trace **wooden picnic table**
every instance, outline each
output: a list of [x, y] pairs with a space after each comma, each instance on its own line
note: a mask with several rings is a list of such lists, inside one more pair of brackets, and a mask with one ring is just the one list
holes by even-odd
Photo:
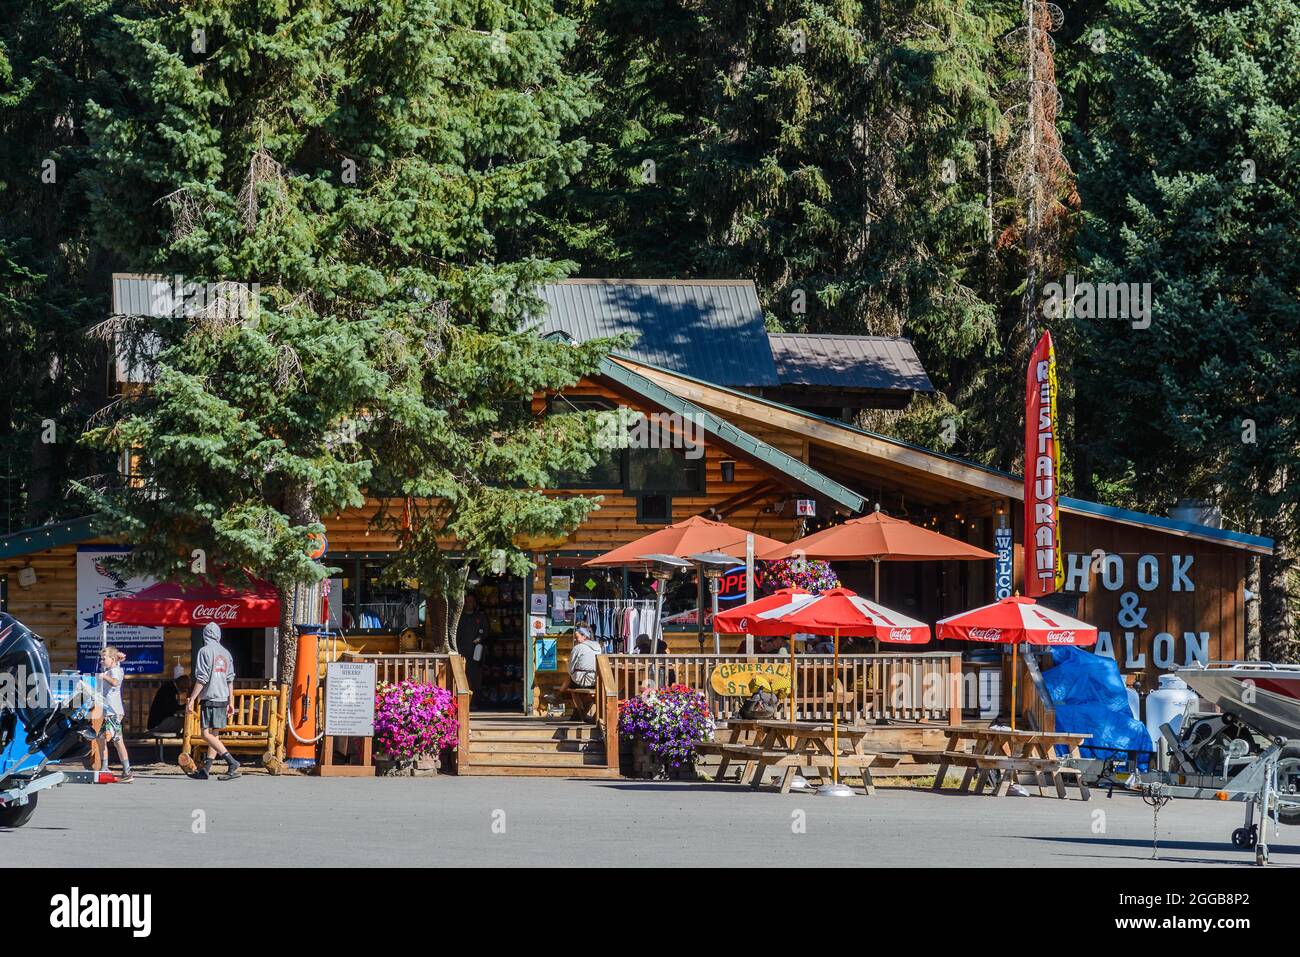
[[1048, 783], [1053, 785], [1058, 797], [1067, 798], [1066, 783], [1071, 781], [1078, 787], [1082, 801], [1090, 800], [1090, 793], [1077, 766], [1064, 765], [1056, 753], [1057, 746], [1067, 747], [1069, 758], [1079, 760], [1081, 745], [1091, 738], [1090, 734], [1045, 732], [962, 726], [950, 729], [945, 751], [913, 750], [915, 760], [937, 761], [939, 766], [932, 790], [941, 790], [949, 769], [954, 766], [966, 768], [959, 792], [980, 794], [991, 784], [994, 773], [1000, 774], [994, 795], [1006, 796], [1012, 783], [1018, 783], [1021, 775], [1032, 775], [1042, 795], [1046, 795]]
[[[784, 768], [779, 790], [784, 794], [790, 791], [795, 775], [800, 768], [813, 768], [824, 779], [830, 779], [837, 756], [834, 745], [835, 730], [831, 722], [813, 722], [770, 719], [766, 720], [728, 720], [726, 740], [698, 747], [704, 752], [722, 755], [717, 777], [721, 778], [732, 760], [745, 761], [739, 781], [756, 789], [760, 786], [768, 768]], [[838, 764], [862, 774], [864, 794], [874, 794], [874, 784], [870, 769], [873, 765], [890, 766], [897, 763], [900, 756], [865, 751], [865, 736], [875, 729], [869, 725], [840, 725], [838, 730], [840, 749]]]

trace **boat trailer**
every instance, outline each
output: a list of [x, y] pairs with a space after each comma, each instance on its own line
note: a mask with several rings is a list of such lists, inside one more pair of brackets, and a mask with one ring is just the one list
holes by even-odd
[[1244, 824], [1231, 833], [1233, 847], [1254, 851], [1256, 864], [1265, 865], [1269, 857], [1269, 822], [1275, 837], [1280, 824], [1300, 825], [1300, 741], [1293, 731], [1300, 723], [1300, 701], [1275, 693], [1300, 677], [1300, 667], [1254, 662], [1215, 662], [1208, 665], [1181, 670], [1177, 673], [1217, 712], [1194, 712], [1190, 706], [1176, 734], [1168, 722], [1161, 727], [1160, 769], [1130, 774], [1124, 787], [1141, 793], [1149, 803], [1161, 803], [1174, 798], [1242, 802], [1246, 804]]

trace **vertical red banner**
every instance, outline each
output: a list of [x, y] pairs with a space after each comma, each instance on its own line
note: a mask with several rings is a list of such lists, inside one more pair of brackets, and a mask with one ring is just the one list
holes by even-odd
[[1054, 349], [1050, 332], [1044, 332], [1032, 353], [1027, 372], [1026, 387], [1024, 494], [1024, 540], [1025, 586], [1027, 597], [1038, 597], [1054, 592], [1064, 583], [1064, 565], [1060, 542], [1058, 495], [1059, 491], [1060, 455], [1057, 410], [1057, 377]]

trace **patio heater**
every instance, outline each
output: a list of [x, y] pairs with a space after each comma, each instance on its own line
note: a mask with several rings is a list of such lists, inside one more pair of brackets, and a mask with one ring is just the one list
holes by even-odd
[[662, 621], [663, 605], [668, 581], [679, 571], [690, 566], [689, 562], [676, 556], [668, 554], [650, 554], [636, 557], [641, 561], [649, 562], [649, 573], [656, 583], [656, 603], [655, 634], [651, 635], [651, 653], [657, 652], [658, 642], [662, 634]]
[[713, 615], [715, 654], [721, 654], [720, 637], [716, 627], [716, 617], [718, 613], [718, 595], [721, 577], [727, 570], [737, 564], [737, 559], [723, 552], [707, 552], [690, 556], [691, 561], [696, 564], [702, 577], [708, 581]]

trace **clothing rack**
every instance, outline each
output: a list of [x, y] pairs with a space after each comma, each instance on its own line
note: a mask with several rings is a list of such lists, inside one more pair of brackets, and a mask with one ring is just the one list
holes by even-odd
[[652, 599], [631, 599], [625, 598], [611, 599], [573, 598], [575, 624], [585, 622], [592, 630], [595, 637], [607, 653], [619, 652], [634, 653], [636, 638], [642, 633], [650, 635], [653, 650], [662, 636], [662, 625], [656, 618], [656, 601]]

